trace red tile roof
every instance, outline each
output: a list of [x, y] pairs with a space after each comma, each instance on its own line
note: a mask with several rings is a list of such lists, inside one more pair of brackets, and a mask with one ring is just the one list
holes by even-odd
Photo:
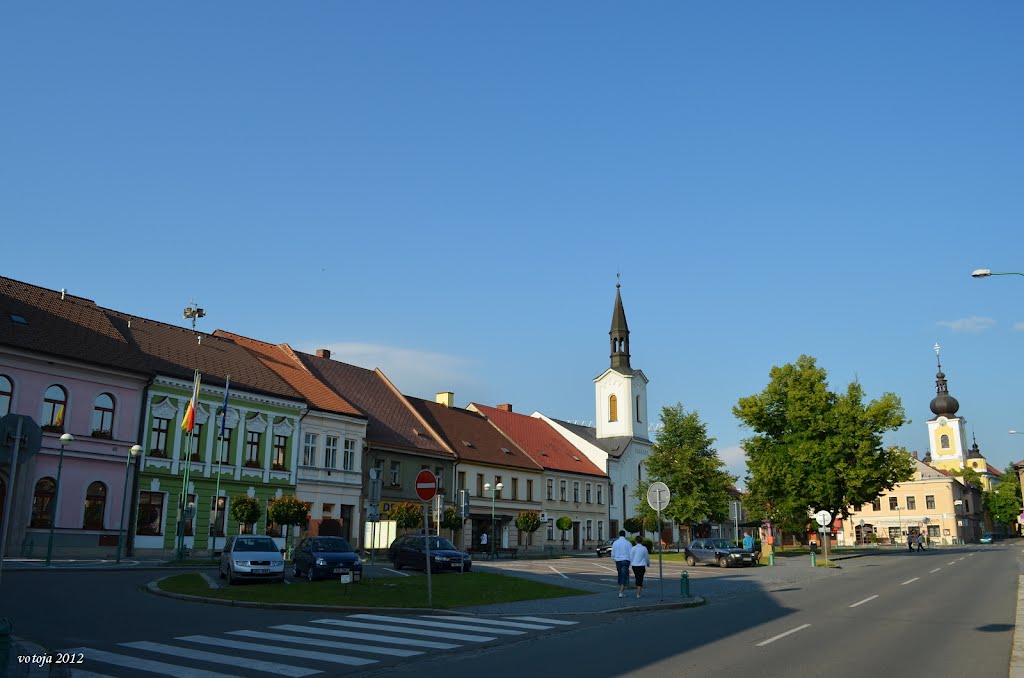
[[87, 299], [0, 277], [0, 344], [58, 357], [149, 375], [149, 365], [128, 338], [121, 332], [102, 307]]
[[275, 345], [222, 330], [215, 330], [214, 336], [226, 339], [242, 346], [254, 354], [259, 360], [304, 397], [311, 408], [321, 411], [337, 413], [366, 418], [362, 413], [309, 372], [294, 351], [286, 344]]
[[597, 476], [606, 477], [605, 473], [547, 423], [541, 419], [474, 403], [470, 406], [485, 416], [506, 435], [510, 438], [536, 462], [546, 469], [579, 473]]
[[453, 456], [417, 417], [409, 403], [391, 387], [385, 376], [378, 370], [370, 370], [331, 359], [296, 351], [294, 353], [311, 374], [322, 381], [367, 416], [367, 442], [380, 446], [428, 452], [435, 456]]
[[454, 450], [458, 457], [467, 461], [517, 468], [523, 468], [540, 472], [543, 467], [527, 455], [511, 440], [504, 435], [481, 414], [460, 408], [450, 408], [438, 403], [407, 396], [406, 398], [412, 406], [437, 433], [443, 437], [450, 448]]

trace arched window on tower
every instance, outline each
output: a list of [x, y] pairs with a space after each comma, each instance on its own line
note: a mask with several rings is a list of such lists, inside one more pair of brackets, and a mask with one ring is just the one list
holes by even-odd
[[940, 438], [940, 447], [943, 449], [950, 449], [950, 444], [949, 435], [943, 434]]
[[617, 396], [613, 394], [609, 396], [608, 403], [608, 419], [610, 422], [614, 422], [618, 421], [617, 408]]

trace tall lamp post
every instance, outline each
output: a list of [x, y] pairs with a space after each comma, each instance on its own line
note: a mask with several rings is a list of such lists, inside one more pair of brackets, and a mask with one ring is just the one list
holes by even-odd
[[903, 538], [902, 531], [901, 508], [898, 504], [896, 508], [898, 515], [898, 536], [902, 544], [902, 536]]
[[[494, 486], [494, 490], [492, 493], [491, 532], [490, 543], [492, 556], [496, 553], [495, 537], [495, 502], [496, 494], [500, 492], [503, 488], [503, 484], [499, 482]], [[492, 487], [490, 483], [484, 483], [484, 491], [491, 491]]]
[[977, 269], [970, 274], [975, 278], [982, 278], [1000, 275], [1017, 275], [1024, 276], [1024, 272], [994, 272], [989, 269]]
[[[965, 540], [966, 530], [965, 519], [961, 518], [963, 502], [960, 498], [953, 502], [958, 525], [957, 527], [958, 537], [962, 546], [967, 541]], [[961, 535], [961, 527], [963, 529]]]
[[64, 433], [60, 438], [60, 450], [57, 476], [54, 491], [54, 495], [51, 500], [50, 511], [50, 528], [47, 547], [46, 566], [50, 566], [51, 562], [55, 526], [56, 506], [60, 491], [60, 486], [64, 453], [65, 446], [75, 441], [74, 436], [69, 433]]
[[122, 505], [116, 560], [117, 563], [120, 563], [123, 542], [125, 537], [125, 523], [128, 489], [129, 472], [132, 458], [138, 456], [144, 448], [137, 444], [131, 447], [127, 456]]

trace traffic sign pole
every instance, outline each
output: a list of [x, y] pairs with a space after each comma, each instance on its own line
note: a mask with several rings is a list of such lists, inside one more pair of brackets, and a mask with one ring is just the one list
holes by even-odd
[[[16, 425], [16, 431], [13, 442], [12, 456], [4, 506], [6, 507], [0, 529], [0, 576], [2, 576], [3, 559], [6, 546], [6, 540], [11, 512], [13, 491], [16, 479], [19, 449], [21, 441], [22, 427], [22, 420], [19, 418]], [[56, 497], [51, 499], [55, 501]]]
[[661, 599], [664, 600], [663, 554], [663, 550], [661, 544], [661, 532], [662, 528], [661, 513], [668, 505], [671, 494], [666, 484], [659, 481], [653, 483], [649, 486], [647, 494], [648, 504], [657, 511], [658, 523], [658, 534], [659, 578], [661, 590]]

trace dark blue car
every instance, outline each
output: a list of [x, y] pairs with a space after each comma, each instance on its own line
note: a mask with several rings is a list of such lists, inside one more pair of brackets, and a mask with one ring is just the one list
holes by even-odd
[[323, 577], [339, 577], [347, 572], [351, 573], [354, 581], [361, 581], [362, 569], [362, 561], [346, 539], [339, 537], [308, 537], [301, 541], [293, 553], [292, 576], [299, 577], [304, 574], [310, 582]]

